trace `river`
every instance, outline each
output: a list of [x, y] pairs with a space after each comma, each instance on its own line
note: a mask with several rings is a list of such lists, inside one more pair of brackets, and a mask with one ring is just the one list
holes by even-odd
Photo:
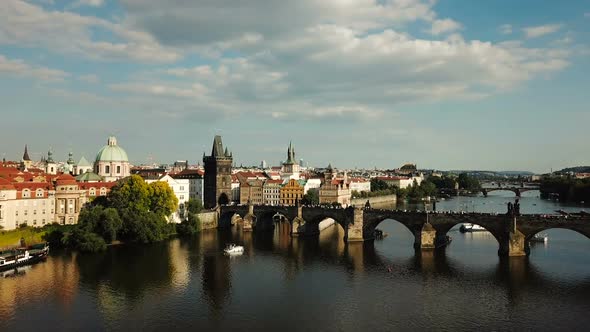
[[[498, 243], [489, 233], [464, 234], [451, 229], [452, 242], [444, 251], [416, 253], [413, 248], [413, 237], [405, 227], [388, 219], [378, 226], [389, 236], [379, 241], [346, 245], [342, 242], [343, 230], [338, 226], [330, 227], [314, 238], [290, 238], [288, 225], [279, 224], [269, 233], [242, 233], [236, 229], [224, 231], [210, 230], [188, 239], [175, 239], [147, 246], [131, 245], [115, 246], [100, 254], [84, 254], [54, 251], [46, 262], [21, 269], [18, 274], [0, 279], [0, 331], [52, 331], [139, 330], [148, 331], [173, 330], [278, 331], [302, 330], [306, 331], [439, 330], [587, 330], [590, 320], [590, 239], [569, 230], [548, 230], [548, 244], [533, 244], [529, 258], [500, 259], [497, 255]], [[437, 203], [437, 210], [457, 210], [491, 212], [503, 212], [515, 194], [494, 191], [487, 197], [459, 197]], [[568, 206], [538, 199], [536, 192], [526, 192], [521, 200], [521, 213], [550, 213], [558, 209], [577, 211], [589, 208], [582, 206]], [[227, 242], [245, 244], [245, 254], [238, 257], [226, 257], [221, 252]], [[398, 208], [415, 208], [401, 204]]]

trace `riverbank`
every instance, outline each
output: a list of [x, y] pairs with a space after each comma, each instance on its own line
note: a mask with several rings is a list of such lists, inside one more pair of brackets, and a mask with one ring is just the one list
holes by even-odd
[[354, 206], [360, 207], [364, 207], [364, 206], [368, 200], [371, 205], [378, 204], [383, 204], [396, 203], [397, 201], [397, 197], [394, 193], [394, 195], [389, 195], [372, 197], [364, 198], [355, 198], [351, 199], [351, 205]]
[[14, 230], [6, 231], [0, 231], [0, 248], [7, 247], [12, 247], [20, 245], [20, 241], [23, 237], [28, 245], [29, 244], [43, 242], [42, 237], [46, 234], [46, 230], [42, 229], [38, 229], [29, 227], [25, 227]]

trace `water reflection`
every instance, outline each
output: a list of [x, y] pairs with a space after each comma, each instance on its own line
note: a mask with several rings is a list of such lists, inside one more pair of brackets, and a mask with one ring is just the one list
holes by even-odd
[[[68, 252], [53, 252], [47, 262], [31, 266], [18, 275], [0, 280], [0, 330], [30, 330], [42, 326], [49, 330], [74, 329], [108, 330], [141, 329], [155, 330], [200, 328], [204, 330], [275, 330], [290, 326], [305, 330], [332, 330], [469, 329], [478, 326], [499, 330], [516, 329], [547, 329], [553, 322], [551, 317], [559, 317], [563, 329], [582, 329], [590, 323], [586, 313], [590, 308], [590, 257], [590, 240], [571, 231], [550, 230], [547, 246], [533, 244], [530, 257], [502, 258], [497, 257], [498, 242], [490, 233], [462, 233], [451, 229], [452, 242], [446, 249], [431, 251], [414, 251], [413, 236], [402, 224], [387, 220], [378, 226], [389, 235], [381, 241], [345, 244], [344, 231], [337, 223], [314, 237], [291, 238], [288, 222], [277, 222], [269, 232], [243, 232], [237, 227], [222, 231], [205, 231], [192, 238], [177, 239], [146, 246], [125, 245], [109, 248], [104, 254], [84, 255]], [[245, 246], [244, 256], [226, 257], [221, 251], [229, 241]]]

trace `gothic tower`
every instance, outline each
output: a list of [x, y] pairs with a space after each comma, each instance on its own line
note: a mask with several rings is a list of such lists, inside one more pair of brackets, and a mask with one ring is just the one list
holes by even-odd
[[217, 135], [214, 139], [212, 151], [210, 156], [203, 156], [204, 168], [205, 168], [204, 183], [204, 208], [213, 208], [219, 205], [228, 204], [231, 200], [231, 173], [233, 158], [227, 147], [224, 152], [221, 136]]
[[32, 167], [32, 161], [29, 156], [28, 152], [28, 148], [26, 144], [22, 160], [21, 161], [20, 169], [23, 171], [25, 171]]

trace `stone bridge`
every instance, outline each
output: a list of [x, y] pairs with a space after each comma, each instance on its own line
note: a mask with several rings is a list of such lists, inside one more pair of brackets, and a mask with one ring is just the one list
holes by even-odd
[[511, 191], [515, 193], [516, 197], [521, 197], [522, 192], [539, 190], [539, 187], [494, 187], [490, 188], [482, 188], [481, 191], [483, 195], [487, 197], [488, 193], [494, 191]]
[[484, 227], [495, 237], [499, 244], [499, 256], [521, 256], [529, 254], [529, 240], [537, 233], [554, 228], [570, 229], [590, 238], [590, 214], [573, 215], [540, 215], [536, 214], [513, 216], [505, 214], [473, 213], [453, 213], [414, 211], [389, 210], [358, 208], [332, 208], [301, 206], [272, 206], [236, 205], [234, 206], [223, 206], [218, 209], [218, 225], [221, 229], [237, 223], [242, 225], [244, 231], [272, 229], [277, 216], [291, 224], [291, 236], [314, 235], [319, 233], [319, 223], [327, 218], [331, 218], [345, 230], [344, 241], [348, 242], [374, 240], [375, 228], [384, 220], [391, 219], [403, 224], [415, 237], [414, 245], [415, 249], [433, 249], [447, 244], [447, 232], [457, 224], [472, 223]]

